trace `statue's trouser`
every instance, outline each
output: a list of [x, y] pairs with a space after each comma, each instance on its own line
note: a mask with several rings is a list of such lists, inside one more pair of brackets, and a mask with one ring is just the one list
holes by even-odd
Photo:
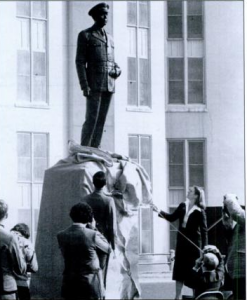
[[109, 108], [112, 96], [113, 93], [109, 92], [97, 92], [91, 91], [90, 96], [87, 97], [86, 110], [86, 118], [82, 128], [81, 137], [81, 146], [89, 146], [97, 148], [99, 147], [103, 133], [104, 126]]

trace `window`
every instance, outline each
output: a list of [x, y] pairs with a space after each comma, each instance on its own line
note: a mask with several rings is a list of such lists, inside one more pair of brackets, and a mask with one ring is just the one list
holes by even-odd
[[[152, 177], [151, 174], [151, 137], [143, 135], [129, 135], [129, 157], [134, 161], [142, 165], [147, 172], [151, 180]], [[140, 254], [148, 253], [152, 253], [152, 212], [150, 208], [144, 206], [140, 208], [139, 215], [139, 223], [140, 227], [139, 238], [139, 248]]]
[[[168, 140], [168, 150], [169, 172], [169, 200], [170, 212], [173, 212], [176, 207], [182, 202], [185, 201], [188, 188], [195, 185], [200, 187], [205, 190], [205, 142], [204, 140]], [[175, 250], [176, 233], [172, 227], [170, 227], [170, 243], [171, 241], [170, 248]], [[175, 224], [176, 227], [179, 224]]]
[[16, 1], [17, 9], [17, 24], [18, 28], [17, 59], [17, 102], [22, 102], [36, 104], [43, 104], [47, 103], [47, 24], [47, 3], [44, 1]]
[[168, 104], [178, 104], [182, 105], [191, 104], [205, 104], [204, 79], [204, 51], [203, 28], [203, 1], [167, 1], [167, 15], [168, 59]]
[[17, 135], [17, 146], [18, 168], [17, 180], [18, 182], [18, 193], [17, 197], [18, 205], [18, 221], [26, 223], [30, 228], [32, 235], [32, 240], [35, 241], [36, 234], [37, 230], [39, 211], [41, 196], [43, 182], [44, 172], [48, 165], [48, 135], [45, 133], [39, 133], [19, 132]]
[[149, 33], [149, 28], [150, 24], [149, 17], [149, 5], [148, 1], [127, 1], [127, 15], [128, 37], [128, 46], [129, 44], [128, 53], [128, 106], [140, 106], [149, 107], [151, 106], [150, 75], [150, 66]]

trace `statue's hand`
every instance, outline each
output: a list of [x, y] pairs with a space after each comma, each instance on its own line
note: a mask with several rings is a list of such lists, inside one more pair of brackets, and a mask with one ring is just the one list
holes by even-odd
[[88, 87], [83, 90], [83, 94], [86, 98], [87, 97], [90, 95], [91, 89]]

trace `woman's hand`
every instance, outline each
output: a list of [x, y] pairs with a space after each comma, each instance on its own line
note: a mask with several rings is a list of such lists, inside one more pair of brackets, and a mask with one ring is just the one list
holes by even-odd
[[160, 210], [157, 206], [152, 203], [151, 205], [150, 203], [150, 206], [153, 210], [154, 211], [159, 213], [160, 211]]

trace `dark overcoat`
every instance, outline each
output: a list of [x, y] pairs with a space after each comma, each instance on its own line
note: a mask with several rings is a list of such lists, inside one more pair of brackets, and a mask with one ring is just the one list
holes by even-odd
[[[200, 258], [200, 250], [208, 243], [206, 214], [205, 211], [199, 208], [194, 210], [189, 216], [185, 228], [182, 226], [185, 214], [186, 214], [186, 204], [183, 202], [178, 206], [174, 212], [170, 214], [163, 211], [160, 212], [159, 216], [162, 217], [171, 222], [179, 220], [179, 228], [178, 228], [181, 233], [177, 232], [177, 240], [175, 256], [175, 260], [173, 272], [173, 280], [184, 282], [186, 285], [191, 286], [190, 275], [195, 264], [196, 259]], [[192, 242], [190, 242], [183, 236], [185, 236]], [[195, 245], [191, 244], [194, 243]]]

